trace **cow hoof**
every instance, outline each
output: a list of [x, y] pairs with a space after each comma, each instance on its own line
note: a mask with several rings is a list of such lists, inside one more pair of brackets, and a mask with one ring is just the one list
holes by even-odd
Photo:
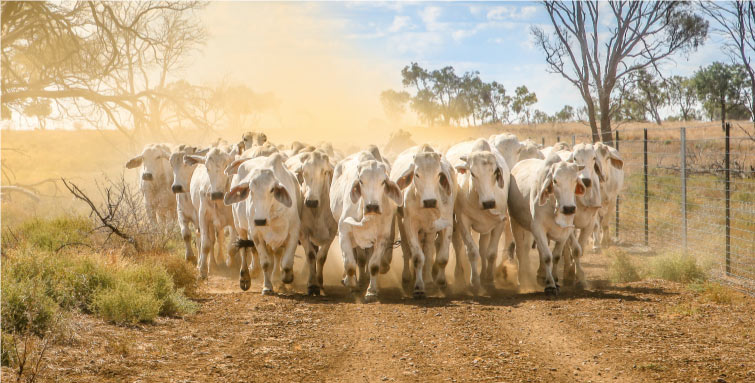
[[241, 287], [242, 291], [246, 291], [250, 288], [251, 282], [252, 281], [248, 280], [241, 279], [240, 282], [240, 289]]
[[270, 288], [265, 287], [265, 288], [262, 289], [261, 294], [264, 295], [268, 296], [269, 295], [273, 295], [273, 290]]
[[285, 284], [290, 284], [292, 283], [294, 279], [294, 275], [292, 270], [290, 269], [286, 269], [288, 270], [284, 270], [282, 278], [282, 282]]
[[416, 299], [425, 299], [426, 297], [425, 291], [419, 290], [415, 290], [413, 294], [413, 298]]
[[320, 287], [315, 285], [311, 285], [309, 286], [308, 287], [308, 295], [313, 296], [320, 296]]
[[365, 296], [364, 298], [364, 302], [367, 303], [372, 303], [377, 302], [378, 298], [377, 294], [368, 292]]
[[556, 287], [546, 287], [544, 291], [547, 296], [556, 296], [558, 293], [558, 288]]
[[579, 290], [583, 290], [587, 288], [586, 283], [583, 281], [579, 281], [574, 285], [575, 289]]
[[601, 254], [602, 250], [601, 251], [601, 247], [593, 247], [592, 249], [593, 253], [597, 254]]
[[379, 272], [381, 274], [386, 274], [390, 269], [390, 263], [388, 262], [382, 262], [380, 263]]
[[186, 257], [186, 261], [190, 263], [195, 266], [197, 265], [197, 260], [196, 256], [191, 255], [191, 256]]

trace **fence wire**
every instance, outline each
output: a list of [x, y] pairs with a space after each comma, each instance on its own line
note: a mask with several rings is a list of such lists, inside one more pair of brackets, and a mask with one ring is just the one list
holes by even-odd
[[[715, 137], [706, 136], [695, 128], [668, 129], [662, 128], [624, 130], [619, 133], [618, 147], [624, 162], [624, 189], [620, 195], [617, 223], [612, 212], [609, 234], [621, 243], [647, 247], [649, 252], [658, 254], [676, 252], [695, 257], [700, 264], [711, 266], [711, 278], [755, 296], [755, 139], [748, 137], [732, 137], [728, 128]], [[591, 136], [572, 136], [571, 142], [591, 142]]]

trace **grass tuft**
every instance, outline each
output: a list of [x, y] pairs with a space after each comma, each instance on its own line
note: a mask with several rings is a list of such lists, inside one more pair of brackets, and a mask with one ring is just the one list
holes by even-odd
[[702, 282], [706, 280], [706, 274], [702, 267], [699, 266], [695, 258], [675, 253], [667, 253], [657, 257], [651, 262], [650, 269], [650, 274], [655, 277], [670, 281], [682, 283], [689, 283]]
[[616, 251], [612, 261], [609, 267], [609, 278], [614, 283], [624, 283], [633, 282], [641, 280], [640, 273], [629, 257], [629, 256], [622, 252]]

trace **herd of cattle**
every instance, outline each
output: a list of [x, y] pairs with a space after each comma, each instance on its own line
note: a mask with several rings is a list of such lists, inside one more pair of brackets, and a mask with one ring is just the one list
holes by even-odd
[[[417, 298], [425, 297], [426, 281], [445, 291], [447, 285], [445, 270], [451, 245], [456, 253], [455, 281], [476, 295], [481, 287], [492, 288], [495, 272], [506, 274], [505, 266], [495, 267], [501, 238], [511, 264], [518, 261], [518, 286], [544, 286], [546, 294], [557, 294], [559, 286], [557, 267], [563, 256], [562, 283], [584, 286], [584, 275], [579, 259], [591, 236], [596, 250], [608, 242], [608, 216], [623, 185], [623, 162], [617, 150], [601, 143], [570, 146], [560, 143], [543, 149], [530, 140], [520, 142], [515, 135], [505, 134], [459, 143], [441, 152], [426, 144], [407, 149], [390, 161], [373, 145], [347, 157], [327, 143], [309, 147], [296, 141], [289, 149], [271, 144], [263, 133], [247, 132], [237, 144], [219, 142], [208, 148], [151, 144], [126, 164], [127, 169], [141, 166], [141, 187], [149, 217], [156, 221], [179, 221], [187, 261], [196, 262], [201, 278], [208, 276], [211, 256], [216, 264], [240, 265], [240, 289], [248, 290], [253, 275], [263, 272], [263, 294], [273, 293], [272, 274], [277, 273], [284, 284], [293, 283], [294, 252], [301, 244], [308, 264], [308, 294], [319, 295], [323, 288], [323, 268], [331, 245], [337, 235], [343, 259], [343, 284], [357, 292], [367, 286], [366, 297], [378, 295], [378, 275], [389, 271], [398, 228], [404, 264], [402, 275], [403, 286]], [[530, 248], [538, 249], [539, 263], [536, 274], [530, 265]], [[195, 230], [199, 232], [199, 260], [194, 255], [192, 241]], [[465, 252], [470, 264], [465, 272], [461, 260]], [[230, 236], [229, 248], [224, 248], [226, 227]]]

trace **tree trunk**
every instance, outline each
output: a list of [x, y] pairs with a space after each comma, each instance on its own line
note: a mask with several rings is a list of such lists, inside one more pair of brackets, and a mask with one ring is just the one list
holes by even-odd
[[601, 141], [605, 144], [610, 146], [614, 146], [611, 128], [610, 103], [610, 94], [599, 94], [599, 102], [601, 115], [600, 122]]
[[726, 108], [726, 104], [725, 99], [723, 96], [721, 99], [721, 114], [722, 130], [725, 131]]

